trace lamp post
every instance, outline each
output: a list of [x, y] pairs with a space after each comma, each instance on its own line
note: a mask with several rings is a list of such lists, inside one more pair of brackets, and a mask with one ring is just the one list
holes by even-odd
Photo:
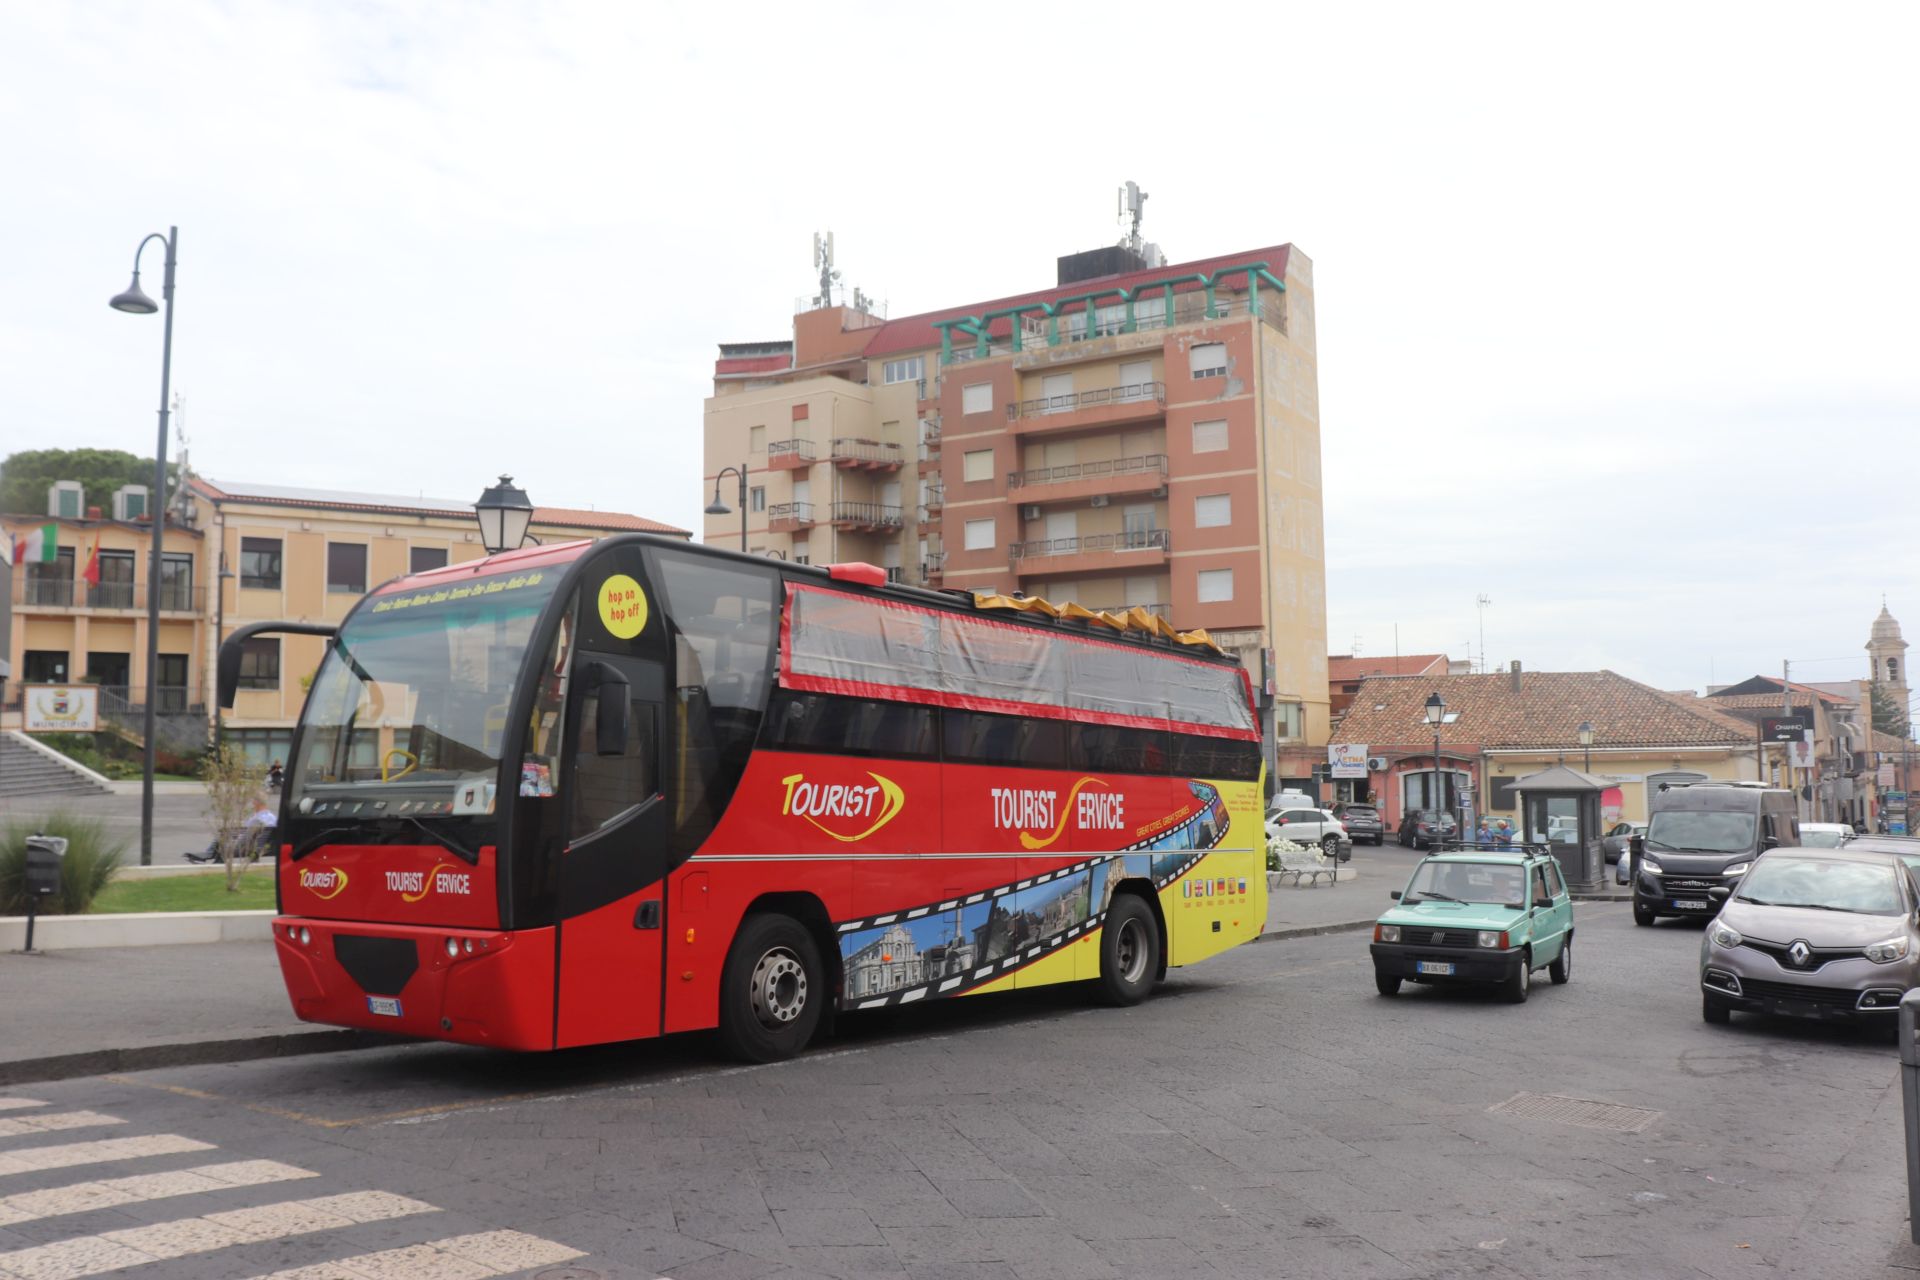
[[[216, 585], [216, 631], [214, 649], [217, 654], [224, 637], [224, 600], [225, 584], [236, 576], [228, 567], [226, 552], [224, 544], [225, 532], [224, 523], [220, 530], [222, 545], [219, 552]], [[223, 745], [223, 716], [220, 700], [217, 695], [214, 700], [214, 743], [217, 752]]]
[[1433, 730], [1433, 754], [1434, 808], [1438, 811], [1445, 811], [1444, 792], [1440, 774], [1441, 728], [1444, 722], [1446, 704], [1437, 690], [1431, 693], [1425, 704], [1426, 719]]
[[728, 473], [738, 476], [739, 499], [741, 520], [741, 552], [748, 552], [748, 491], [747, 470], [745, 466], [738, 467], [728, 466], [716, 474], [713, 500], [703, 511], [709, 515], [728, 515], [731, 510], [720, 498], [720, 482]]
[[163, 279], [164, 322], [163, 333], [163, 357], [153, 491], [149, 506], [153, 529], [148, 581], [146, 688], [143, 715], [143, 754], [140, 864], [151, 865], [152, 855], [156, 723], [155, 711], [162, 548], [167, 507], [166, 466], [169, 414], [171, 345], [178, 238], [177, 227], [170, 227], [166, 237], [152, 232], [137, 247], [130, 287], [109, 300], [110, 308], [129, 314], [150, 315], [161, 308], [140, 289], [140, 258], [147, 244], [158, 239], [166, 246]]
[[1583, 721], [1577, 728], [1577, 737], [1584, 750], [1585, 755], [1583, 772], [1591, 773], [1591, 749], [1596, 734], [1592, 723]]
[[489, 555], [523, 546], [534, 509], [525, 492], [514, 485], [511, 476], [502, 473], [496, 484], [486, 489], [474, 504], [475, 516], [480, 528], [484, 548]]

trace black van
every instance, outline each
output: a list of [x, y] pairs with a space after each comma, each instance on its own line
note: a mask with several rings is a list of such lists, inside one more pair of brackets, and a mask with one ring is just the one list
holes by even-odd
[[1716, 887], [1734, 885], [1746, 872], [1753, 859], [1769, 848], [1798, 844], [1798, 821], [1792, 792], [1750, 783], [1703, 782], [1685, 785], [1662, 785], [1649, 799], [1649, 822], [1645, 834], [1631, 841], [1632, 859], [1620, 860], [1620, 882], [1632, 881], [1634, 923], [1648, 926], [1661, 916], [1712, 917], [1721, 906], [1710, 893]]

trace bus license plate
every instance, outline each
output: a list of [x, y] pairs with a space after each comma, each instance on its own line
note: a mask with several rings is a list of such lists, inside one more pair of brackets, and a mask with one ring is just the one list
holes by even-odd
[[381, 996], [367, 996], [367, 1003], [369, 1012], [376, 1015], [391, 1017], [399, 1017], [403, 1015], [400, 1002], [397, 997]]
[[1705, 900], [1676, 899], [1673, 904], [1676, 910], [1707, 910], [1710, 904]]
[[1423, 975], [1450, 976], [1454, 975], [1454, 964], [1444, 962], [1423, 962], [1417, 962], [1417, 971]]

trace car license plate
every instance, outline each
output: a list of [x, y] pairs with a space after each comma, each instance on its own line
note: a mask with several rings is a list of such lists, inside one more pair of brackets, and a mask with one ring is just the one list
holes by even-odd
[[377, 1015], [391, 1017], [399, 1017], [403, 1015], [400, 1002], [397, 997], [381, 996], [367, 996], [367, 1003], [370, 1013]]
[[1455, 967], [1452, 963], [1442, 962], [1423, 962], [1417, 962], [1417, 972], [1423, 975], [1450, 976], [1454, 974]]
[[1674, 908], [1680, 910], [1705, 910], [1709, 908], [1709, 902], [1703, 900], [1683, 899], [1676, 899], [1673, 903]]

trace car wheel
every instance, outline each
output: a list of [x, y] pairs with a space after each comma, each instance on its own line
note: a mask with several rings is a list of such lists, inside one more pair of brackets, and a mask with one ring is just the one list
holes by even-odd
[[1702, 1018], [1706, 1023], [1718, 1025], [1728, 1024], [1731, 1020], [1731, 1007], [1725, 1002], [1711, 995], [1702, 993]]
[[1160, 961], [1160, 943], [1158, 927], [1149, 908], [1136, 893], [1116, 895], [1101, 931], [1101, 964], [1097, 987], [1102, 1002], [1117, 1006], [1131, 1006], [1145, 999], [1157, 979]]
[[1526, 1002], [1530, 993], [1531, 973], [1530, 955], [1523, 952], [1514, 973], [1503, 983], [1503, 993], [1508, 1002], [1517, 1004]]
[[1379, 994], [1384, 997], [1394, 997], [1398, 995], [1400, 990], [1402, 979], [1376, 971], [1376, 987]]
[[1323, 853], [1328, 858], [1337, 862], [1346, 860], [1340, 856], [1340, 842], [1337, 836], [1327, 834], [1320, 842]]
[[745, 923], [730, 952], [722, 974], [719, 1028], [723, 1043], [732, 1055], [748, 1062], [769, 1062], [790, 1058], [804, 1048], [817, 1028], [828, 996], [819, 950], [807, 928], [784, 914], [757, 915]]
[[1570, 981], [1572, 966], [1571, 958], [1572, 938], [1570, 934], [1563, 944], [1560, 953], [1549, 967], [1549, 975], [1552, 982], [1557, 985], [1563, 985]]
[[1636, 898], [1633, 904], [1633, 918], [1636, 925], [1641, 926], [1650, 926], [1656, 921], [1656, 913], [1649, 907], [1643, 906], [1641, 902]]

